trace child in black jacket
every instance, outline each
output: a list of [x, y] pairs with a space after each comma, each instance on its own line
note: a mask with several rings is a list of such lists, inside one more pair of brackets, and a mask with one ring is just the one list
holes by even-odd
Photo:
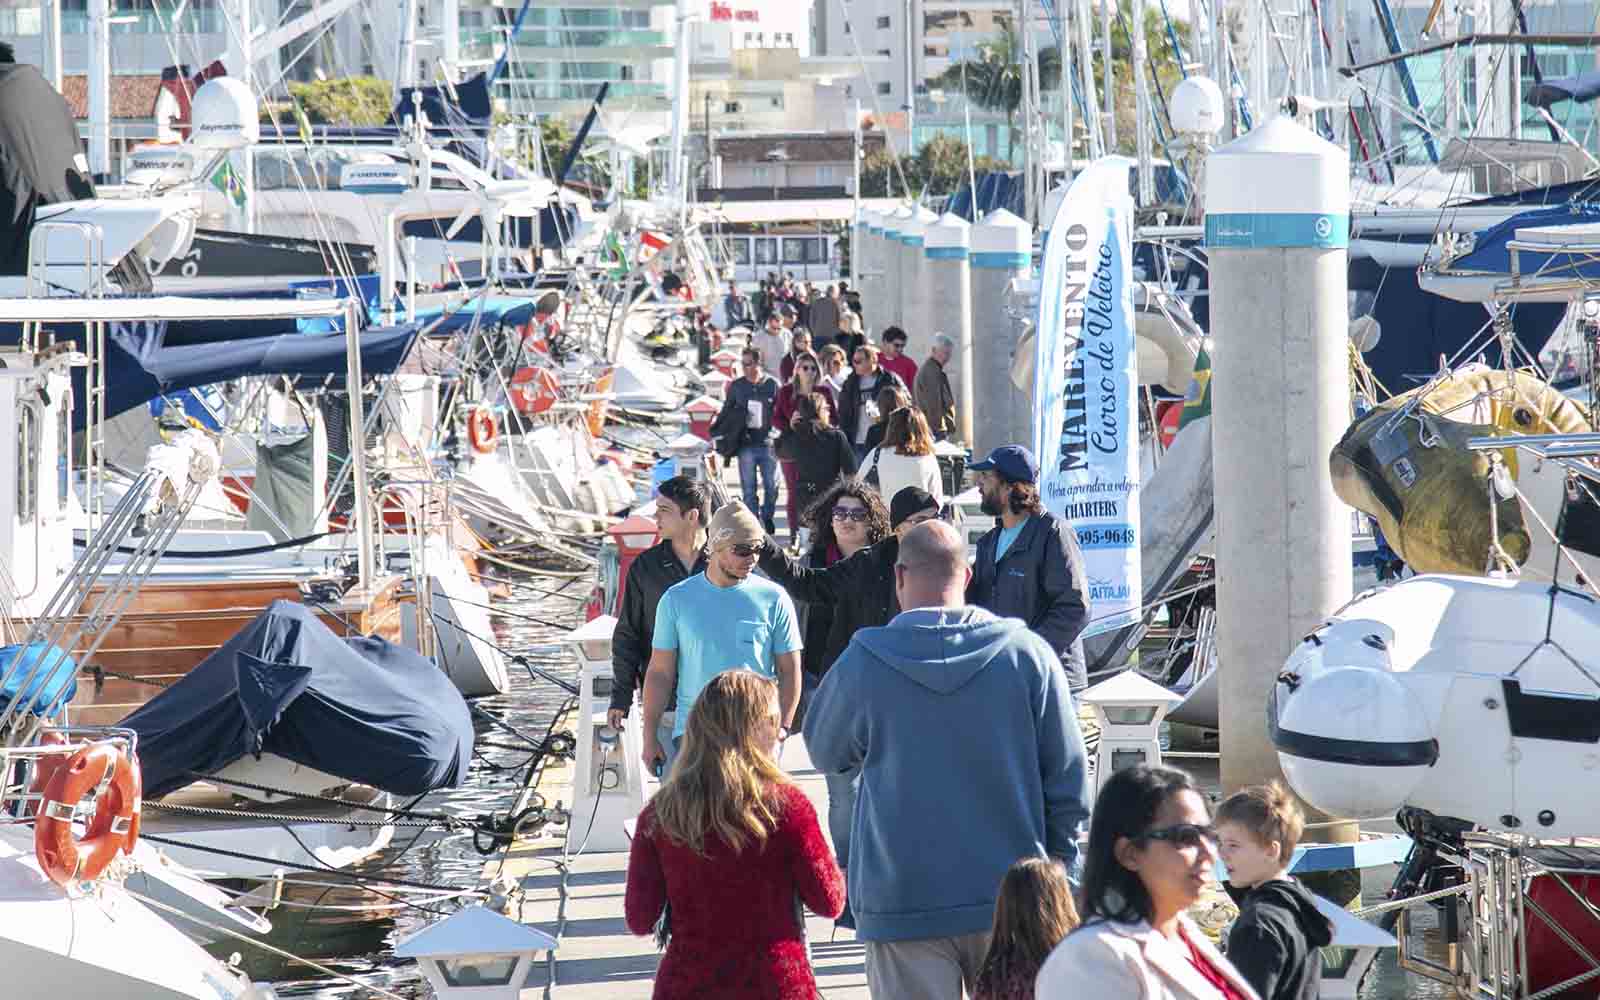
[[1275, 782], [1238, 791], [1219, 806], [1215, 819], [1220, 853], [1230, 875], [1225, 887], [1241, 910], [1227, 937], [1226, 956], [1264, 1000], [1317, 1000], [1320, 990], [1321, 959], [1318, 949], [1331, 943], [1332, 923], [1318, 911], [1314, 896], [1286, 872], [1305, 822], [1291, 794], [1279, 783]]

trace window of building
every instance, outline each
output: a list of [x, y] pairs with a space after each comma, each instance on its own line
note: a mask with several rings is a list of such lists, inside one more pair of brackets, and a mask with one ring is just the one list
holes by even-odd
[[737, 114], [741, 112], [741, 104], [737, 101], [726, 101], [723, 109], [725, 114]]
[[889, 29], [891, 26], [891, 16], [879, 16], [876, 21], [877, 27], [880, 29]]
[[783, 98], [780, 96], [775, 96], [770, 98], [770, 105], [772, 108], [781, 110], [784, 106]]
[[770, 237], [757, 237], [752, 240], [755, 252], [755, 259], [757, 266], [777, 264], [777, 239]]
[[731, 240], [733, 261], [736, 266], [749, 266], [751, 262], [751, 255], [750, 240], [742, 237], [736, 237]]
[[888, 82], [881, 82], [877, 84], [877, 93], [881, 95], [887, 95], [891, 94], [892, 90], [891, 84]]
[[847, 19], [844, 23], [844, 34], [848, 35], [852, 33], [851, 28], [851, 22]]
[[820, 185], [832, 184], [836, 182], [839, 168], [831, 165], [820, 165], [815, 168], [815, 172], [816, 182]]
[[881, 48], [883, 49], [878, 49], [876, 55], [884, 57], [889, 57], [892, 55], [891, 50], [886, 48]]

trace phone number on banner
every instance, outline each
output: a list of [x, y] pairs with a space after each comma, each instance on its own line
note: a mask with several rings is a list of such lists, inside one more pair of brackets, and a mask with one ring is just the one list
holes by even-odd
[[1080, 549], [1132, 548], [1136, 545], [1136, 533], [1133, 526], [1126, 524], [1089, 527], [1076, 527], [1076, 531]]

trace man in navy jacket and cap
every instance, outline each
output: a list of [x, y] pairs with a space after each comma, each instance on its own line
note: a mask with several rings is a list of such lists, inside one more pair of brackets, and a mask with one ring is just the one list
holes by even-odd
[[979, 474], [983, 512], [996, 517], [999, 523], [979, 540], [973, 573], [966, 591], [967, 604], [986, 608], [997, 616], [1020, 618], [1058, 654], [1073, 694], [1087, 686], [1084, 651], [1080, 637], [1089, 620], [1088, 592], [1082, 556], [1072, 524], [1044, 510], [1037, 483], [1039, 466], [1029, 450], [1016, 444], [995, 448], [987, 458], [968, 467]]

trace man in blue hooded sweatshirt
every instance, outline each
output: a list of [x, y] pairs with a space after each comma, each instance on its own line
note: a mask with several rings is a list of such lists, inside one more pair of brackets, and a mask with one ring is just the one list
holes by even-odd
[[1090, 806], [1085, 754], [1064, 673], [1052, 648], [1018, 619], [1003, 619], [963, 601], [969, 576], [963, 538], [947, 523], [932, 520], [902, 538], [894, 571], [900, 613], [884, 627], [860, 629], [824, 678], [805, 716], [804, 735], [813, 763], [823, 773], [862, 770], [852, 830], [848, 893], [866, 955], [869, 988], [874, 997], [952, 998], [972, 992], [988, 942], [997, 890], [1008, 867], [1021, 857], [1050, 855], [1075, 871], [1078, 833]]

